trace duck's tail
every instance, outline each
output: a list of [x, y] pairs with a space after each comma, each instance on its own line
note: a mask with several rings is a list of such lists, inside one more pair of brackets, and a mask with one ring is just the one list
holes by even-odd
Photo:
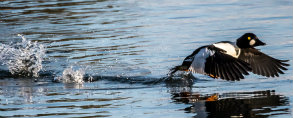
[[171, 68], [168, 75], [172, 76], [174, 73], [178, 71], [181, 66], [176, 66], [172, 68]]
[[185, 66], [179, 65], [181, 66], [176, 66], [170, 69], [169, 74], [168, 72], [168, 76], [173, 76], [173, 74], [179, 70], [180, 71], [185, 71], [189, 69]]

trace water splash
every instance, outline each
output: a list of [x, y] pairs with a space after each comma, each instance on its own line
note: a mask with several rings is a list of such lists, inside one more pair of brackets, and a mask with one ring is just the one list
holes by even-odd
[[0, 45], [0, 60], [2, 63], [2, 65], [7, 65], [8, 68], [11, 74], [21, 76], [28, 76], [37, 77], [39, 76], [39, 72], [42, 68], [42, 64], [43, 58], [45, 55], [45, 49], [44, 45], [40, 44], [35, 41], [35, 42], [28, 41], [25, 37], [19, 34], [17, 35], [22, 38], [22, 42], [14, 43], [12, 43], [8, 45], [4, 44]]
[[54, 80], [55, 81], [66, 83], [75, 83], [82, 84], [84, 81], [85, 69], [80, 68], [79, 70], [74, 70], [72, 66], [69, 68], [67, 68], [63, 71], [62, 76], [55, 77]]

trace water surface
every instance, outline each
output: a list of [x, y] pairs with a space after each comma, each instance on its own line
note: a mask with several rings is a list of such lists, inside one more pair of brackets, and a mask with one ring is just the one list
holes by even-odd
[[[42, 1], [8, 0], [0, 2], [0, 43], [9, 46], [23, 41], [17, 34], [21, 34], [29, 41], [36, 41], [46, 47], [42, 69], [37, 77], [12, 76], [6, 64], [0, 66], [0, 116], [5, 117], [113, 117], [192, 117], [200, 118], [225, 117], [271, 117], [288, 118], [292, 117], [293, 90], [292, 65], [281, 77], [269, 78], [251, 74], [243, 80], [234, 82], [219, 80], [214, 80], [206, 76], [198, 75], [194, 78], [179, 76], [179, 80], [169, 81], [162, 80], [173, 66], [181, 64], [182, 60], [200, 46], [225, 40], [233, 41], [246, 32], [253, 32], [268, 45], [264, 47], [258, 47], [265, 53], [279, 59], [287, 59], [292, 64], [292, 35], [293, 29], [292, 12], [293, 8], [291, 0], [272, 1], [246, 1], [228, 0], [206, 1], [191, 0], [180, 1], [170, 0], [166, 1], [102, 0], [66, 0]], [[93, 77], [93, 82], [76, 83], [52, 82], [54, 78], [62, 77], [64, 70], [72, 67], [73, 70], [84, 69], [80, 71], [66, 71], [69, 73], [84, 72], [83, 78]], [[216, 98], [210, 102], [210, 98]]]

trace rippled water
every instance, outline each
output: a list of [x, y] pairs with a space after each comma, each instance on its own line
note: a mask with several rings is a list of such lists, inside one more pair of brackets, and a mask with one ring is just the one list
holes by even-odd
[[[17, 43], [21, 43], [23, 39], [17, 35], [22, 34], [27, 40], [38, 43], [31, 49], [39, 49], [42, 44], [45, 48], [45, 55], [41, 58], [42, 68], [35, 77], [19, 76], [13, 75], [5, 61], [1, 60], [0, 73], [0, 117], [127, 117], [194, 117], [198, 118], [227, 117], [271, 117], [288, 118], [292, 117], [293, 91], [293, 83], [292, 66], [288, 68], [284, 75], [274, 78], [268, 78], [251, 74], [243, 80], [234, 82], [221, 80], [215, 80], [199, 74], [194, 78], [179, 76], [177, 80], [164, 81], [169, 69], [181, 63], [183, 59], [197, 48], [203, 45], [225, 40], [233, 41], [246, 32], [252, 32], [269, 45], [259, 48], [264, 52], [279, 59], [288, 59], [290, 64], [292, 65], [292, 39], [293, 23], [292, 12], [293, 8], [291, 0], [267, 1], [207, 0], [161, 1], [109, 0], [83, 0], [45, 1], [7, 0], [0, 2], [0, 45], [11, 46]], [[14, 56], [6, 56], [0, 58], [8, 59]], [[79, 82], [64, 82], [64, 80], [75, 81]], [[57, 81], [58, 77], [62, 81]], [[79, 79], [84, 77], [84, 81]]]

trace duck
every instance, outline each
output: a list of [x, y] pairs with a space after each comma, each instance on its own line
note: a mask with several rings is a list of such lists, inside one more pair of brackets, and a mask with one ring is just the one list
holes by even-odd
[[269, 77], [279, 77], [280, 74], [284, 74], [283, 70], [284, 71], [288, 69], [285, 67], [290, 65], [286, 63], [290, 60], [280, 60], [272, 57], [266, 54], [255, 48], [255, 47], [259, 46], [263, 46], [267, 44], [263, 42], [253, 33], [245, 33], [234, 42], [228, 41], [223, 41], [215, 43], [210, 45], [206, 45], [198, 48], [191, 54], [186, 57], [183, 61], [181, 65], [175, 67], [170, 69], [169, 75], [173, 76], [174, 73], [178, 71], [187, 71], [193, 73], [197, 73], [207, 75], [213, 78], [219, 78], [225, 80], [229, 80], [233, 81], [237, 80], [244, 79], [244, 75], [249, 75], [249, 72], [259, 75]]

